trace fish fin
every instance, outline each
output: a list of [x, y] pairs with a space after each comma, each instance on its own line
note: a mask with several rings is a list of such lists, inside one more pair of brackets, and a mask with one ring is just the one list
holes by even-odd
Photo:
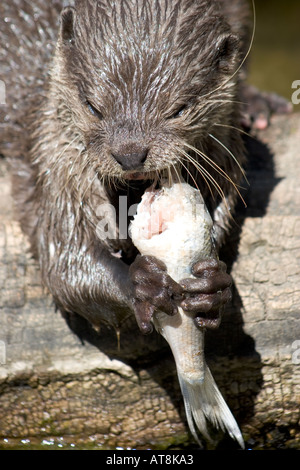
[[220, 392], [208, 367], [205, 365], [204, 377], [202, 380], [190, 382], [181, 375], [178, 371], [178, 376], [181, 389], [184, 400], [185, 409], [188, 423], [190, 430], [197, 443], [202, 447], [202, 445], [197, 434], [196, 427], [207, 440], [211, 441], [207, 427], [207, 420], [211, 422], [215, 428], [227, 431], [231, 438], [236, 440], [244, 450], [244, 443], [242, 435], [237, 423]]

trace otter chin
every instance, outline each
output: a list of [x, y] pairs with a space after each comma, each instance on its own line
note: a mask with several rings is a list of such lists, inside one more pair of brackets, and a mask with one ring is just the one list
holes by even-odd
[[130, 180], [134, 181], [139, 180], [148, 180], [151, 182], [152, 180], [152, 182], [158, 178], [157, 176], [158, 175], [153, 172], [146, 172], [140, 171], [137, 171], [133, 172], [128, 172], [124, 173], [124, 179], [126, 180]]

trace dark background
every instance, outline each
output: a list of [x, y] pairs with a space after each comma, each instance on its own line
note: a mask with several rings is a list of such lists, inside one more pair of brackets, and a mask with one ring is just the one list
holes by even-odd
[[[262, 90], [269, 91], [274, 91], [290, 100], [293, 91], [291, 87], [293, 81], [300, 80], [300, 0], [255, 0], [257, 24], [254, 43], [251, 53], [249, 67], [249, 81]], [[295, 111], [300, 111], [300, 104], [295, 107]]]

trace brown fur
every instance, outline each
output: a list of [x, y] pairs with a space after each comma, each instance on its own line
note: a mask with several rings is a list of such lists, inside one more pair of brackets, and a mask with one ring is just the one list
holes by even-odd
[[[23, 229], [29, 235], [33, 252], [39, 261], [44, 282], [63, 311], [79, 313], [96, 325], [104, 321], [116, 327], [132, 312], [132, 289], [127, 270], [135, 254], [130, 240], [99, 240], [95, 232], [98, 223], [97, 206], [109, 202], [117, 206], [117, 195], [128, 194], [130, 203], [136, 202], [145, 188], [146, 181], [132, 181], [133, 174], [142, 173], [150, 179], [163, 170], [180, 167], [191, 184], [195, 180], [214, 216], [216, 241], [220, 245], [230, 220], [226, 206], [233, 210], [237, 195], [234, 185], [240, 182], [242, 175], [240, 167], [244, 161], [244, 150], [240, 134], [231, 127], [239, 127], [240, 122], [238, 69], [247, 48], [247, 39], [239, 33], [247, 29], [244, 20], [247, 11], [242, 1], [170, 0], [133, 0], [113, 2], [108, 1], [77, 0], [74, 8], [67, 8], [63, 12], [50, 78], [46, 80], [36, 100], [32, 100], [25, 124], [28, 137], [22, 159], [15, 164], [14, 189]], [[205, 169], [200, 173], [184, 154], [183, 149]], [[209, 174], [215, 180], [222, 193], [211, 183]], [[121, 249], [122, 259], [113, 255]]]

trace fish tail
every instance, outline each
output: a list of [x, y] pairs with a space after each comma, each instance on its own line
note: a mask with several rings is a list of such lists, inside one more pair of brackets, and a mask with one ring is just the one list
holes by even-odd
[[206, 364], [204, 372], [204, 377], [199, 380], [188, 381], [183, 374], [178, 373], [179, 382], [184, 400], [185, 410], [189, 427], [192, 434], [198, 444], [202, 447], [197, 434], [196, 427], [200, 432], [207, 440], [211, 441], [207, 427], [207, 420], [211, 422], [215, 428], [228, 432], [230, 436], [238, 442], [244, 450], [244, 444], [243, 437], [234, 417], [221, 394], [209, 369]]

